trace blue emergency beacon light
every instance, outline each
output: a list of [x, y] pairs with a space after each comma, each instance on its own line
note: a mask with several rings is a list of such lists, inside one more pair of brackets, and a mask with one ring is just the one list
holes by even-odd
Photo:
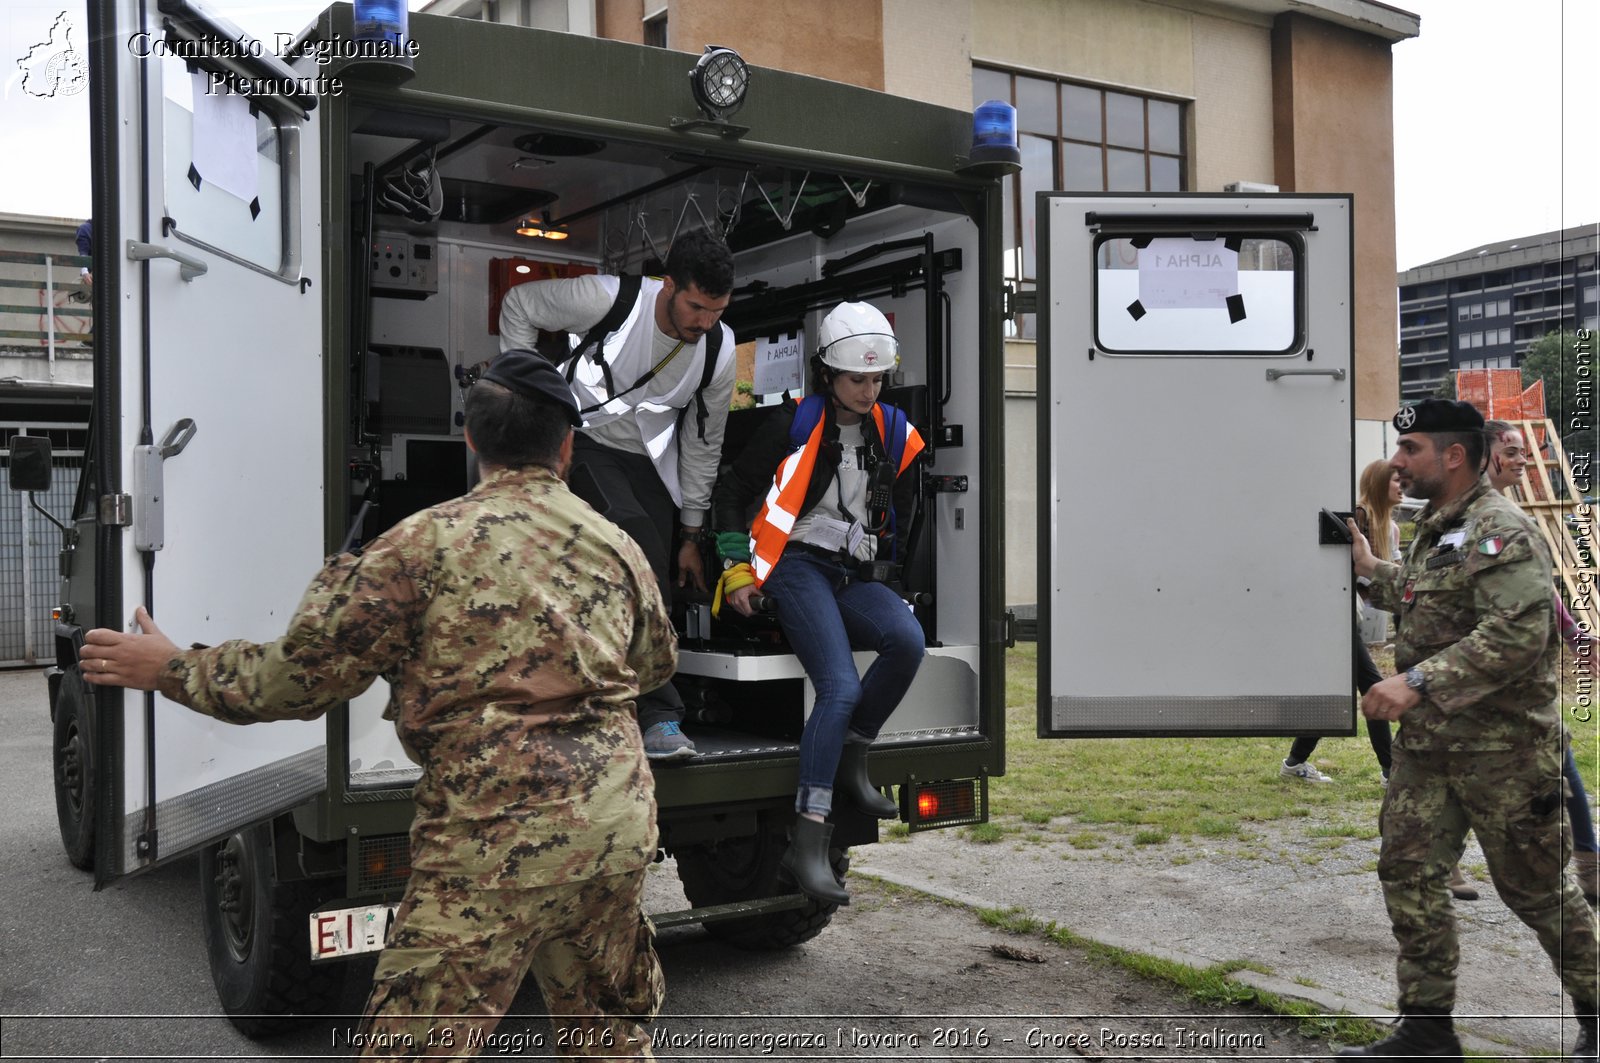
[[351, 59], [350, 66], [359, 68], [361, 73], [395, 81], [405, 80], [414, 74], [408, 26], [407, 0], [354, 0], [353, 31], [357, 54]]
[[1010, 103], [998, 100], [986, 100], [974, 110], [972, 143], [968, 159], [957, 167], [958, 172], [985, 177], [1000, 177], [1018, 172], [1022, 166], [1017, 136], [1016, 110]]

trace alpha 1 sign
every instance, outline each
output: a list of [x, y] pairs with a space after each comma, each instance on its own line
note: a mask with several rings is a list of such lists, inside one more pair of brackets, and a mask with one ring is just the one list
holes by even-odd
[[1203, 241], [1184, 238], [1155, 238], [1138, 250], [1139, 300], [1145, 310], [1172, 309], [1226, 309], [1228, 298], [1239, 293], [1238, 251], [1222, 240]]

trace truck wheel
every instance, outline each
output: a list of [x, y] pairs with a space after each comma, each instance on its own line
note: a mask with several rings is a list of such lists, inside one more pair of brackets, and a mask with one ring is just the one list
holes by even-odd
[[91, 870], [94, 864], [94, 838], [96, 807], [93, 736], [88, 690], [76, 668], [62, 674], [54, 710], [52, 758], [56, 807], [61, 840], [69, 862], [78, 869]]
[[[691, 907], [705, 907], [793, 893], [794, 887], [778, 882], [779, 863], [789, 841], [783, 828], [763, 827], [756, 835], [732, 838], [702, 846], [688, 847], [676, 853], [679, 875]], [[809, 899], [803, 907], [738, 919], [705, 923], [706, 932], [738, 947], [755, 950], [774, 950], [792, 947], [813, 939], [829, 924], [837, 905]], [[831, 849], [830, 858], [836, 876], [843, 877], [849, 866], [848, 849]]]
[[199, 861], [203, 910], [202, 922], [212, 976], [221, 1005], [235, 1027], [252, 1039], [269, 1037], [298, 1027], [309, 1017], [335, 1010], [341, 998], [345, 969], [344, 963], [311, 964], [309, 952], [308, 915], [333, 892], [329, 885], [315, 881], [284, 883], [274, 877], [271, 824], [258, 824], [203, 850]]

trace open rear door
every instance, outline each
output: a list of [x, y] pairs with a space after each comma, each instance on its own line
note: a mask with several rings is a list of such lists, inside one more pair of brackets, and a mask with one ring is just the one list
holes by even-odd
[[[321, 556], [324, 541], [320, 191], [315, 97], [296, 94], [292, 71], [265, 48], [181, 0], [90, 0], [97, 311], [96, 378], [102, 527], [96, 544], [98, 624], [127, 629], [135, 606], [143, 603], [178, 643], [277, 638]], [[150, 867], [304, 800], [324, 786], [323, 722], [238, 726], [217, 723], [152, 695], [103, 689], [96, 694], [98, 770], [97, 886]], [[226, 85], [249, 78], [250, 96], [232, 94]]]
[[1349, 510], [1353, 479], [1351, 198], [1346, 195], [1230, 196], [1042, 193], [1039, 198], [1039, 340], [1040, 512], [1039, 732], [1041, 736], [1350, 734], [1354, 730], [1352, 577], [1348, 546], [1328, 541], [1320, 510]]

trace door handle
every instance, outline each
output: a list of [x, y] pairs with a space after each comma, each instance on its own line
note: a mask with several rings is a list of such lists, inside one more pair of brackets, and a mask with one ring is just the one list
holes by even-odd
[[130, 240], [127, 244], [127, 254], [129, 259], [135, 261], [143, 261], [160, 258], [172, 259], [180, 264], [180, 276], [183, 281], [187, 282], [208, 272], [208, 264], [201, 260], [190, 255], [159, 245]]
[[1344, 368], [1321, 369], [1284, 369], [1270, 368], [1265, 371], [1266, 380], [1270, 382], [1285, 376], [1329, 376], [1338, 381], [1342, 381], [1346, 374]]

